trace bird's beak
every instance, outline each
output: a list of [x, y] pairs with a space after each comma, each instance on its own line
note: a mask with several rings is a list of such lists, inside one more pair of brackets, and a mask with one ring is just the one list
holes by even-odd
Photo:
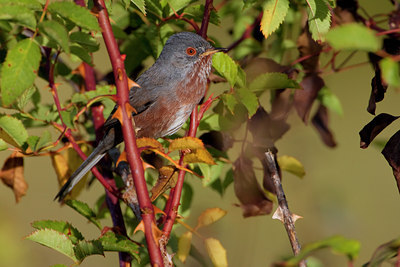
[[204, 52], [201, 54], [199, 55], [202, 57], [208, 56], [214, 54], [218, 52], [226, 52], [229, 50], [225, 48], [213, 48], [215, 47], [208, 49]]

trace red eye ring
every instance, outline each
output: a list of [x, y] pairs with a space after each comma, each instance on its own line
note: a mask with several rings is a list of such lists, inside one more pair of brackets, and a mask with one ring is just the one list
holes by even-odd
[[186, 54], [190, 56], [192, 56], [196, 55], [197, 52], [195, 48], [191, 47], [188, 47], [186, 50]]

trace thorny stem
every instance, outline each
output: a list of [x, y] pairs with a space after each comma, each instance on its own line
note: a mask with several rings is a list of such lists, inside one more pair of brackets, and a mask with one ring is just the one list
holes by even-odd
[[110, 23], [104, 0], [95, 0], [94, 5], [98, 12], [98, 20], [110, 59], [112, 66], [117, 89], [117, 102], [122, 112], [122, 128], [125, 145], [126, 156], [131, 169], [135, 187], [137, 192], [139, 203], [141, 209], [145, 232], [145, 236], [151, 264], [154, 266], [164, 266], [163, 260], [160, 249], [154, 237], [152, 228], [155, 219], [153, 207], [148, 194], [147, 185], [144, 176], [144, 172], [142, 163], [136, 143], [136, 137], [130, 116], [128, 116], [126, 108], [129, 104], [129, 97], [128, 82], [123, 61], [120, 54], [117, 43], [114, 37]]
[[[291, 211], [289, 209], [288, 205], [282, 186], [278, 171], [276, 166], [274, 154], [270, 151], [265, 152], [265, 161], [271, 174], [271, 175], [276, 192], [277, 197], [280, 209], [281, 209], [283, 217], [283, 223], [288, 235], [292, 248], [294, 255], [298, 255], [300, 253], [301, 247], [296, 234], [294, 223]], [[301, 261], [299, 266], [306, 267], [305, 261]]]

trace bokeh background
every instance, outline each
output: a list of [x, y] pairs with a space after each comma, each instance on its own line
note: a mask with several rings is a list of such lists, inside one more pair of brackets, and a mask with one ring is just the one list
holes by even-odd
[[[360, 266], [368, 260], [379, 245], [399, 236], [400, 206], [400, 198], [391, 169], [380, 152], [381, 148], [373, 145], [365, 150], [360, 149], [358, 131], [373, 118], [366, 110], [370, 92], [370, 83], [373, 73], [369, 63], [363, 66], [339, 73], [324, 76], [326, 84], [340, 99], [344, 112], [343, 117], [332, 113], [331, 124], [338, 146], [333, 149], [325, 147], [311, 126], [305, 126], [293, 111], [290, 117], [291, 130], [276, 144], [280, 155], [291, 155], [300, 160], [305, 167], [306, 174], [303, 180], [284, 172], [283, 184], [291, 211], [304, 217], [296, 223], [299, 240], [303, 245], [315, 241], [334, 235], [339, 235], [361, 241], [361, 250], [359, 258], [355, 262], [355, 266]], [[29, 187], [27, 195], [16, 205], [12, 191], [0, 184], [0, 267], [6, 266], [35, 267], [49, 266], [59, 263], [71, 265], [72, 261], [61, 254], [23, 238], [34, 230], [29, 224], [36, 220], [48, 219], [69, 221], [80, 229], [86, 238], [96, 238], [99, 234], [98, 230], [70, 208], [61, 206], [53, 199], [59, 187], [49, 157], [32, 158], [25, 158], [25, 174]], [[273, 262], [291, 254], [291, 249], [284, 227], [279, 221], [271, 219], [271, 215], [244, 219], [240, 208], [233, 205], [237, 202], [231, 185], [223, 198], [208, 188], [204, 188], [198, 179], [187, 177], [195, 189], [191, 215], [187, 219], [188, 224], [194, 226], [199, 215], [205, 208], [220, 207], [229, 212], [224, 218], [207, 228], [200, 230], [203, 235], [218, 238], [227, 251], [229, 265], [234, 267], [247, 266], [268, 266]], [[389, 88], [384, 101], [377, 105], [377, 113], [386, 112], [396, 115], [400, 113], [399, 105], [400, 95], [394, 88]], [[346, 257], [334, 255], [327, 248], [313, 255], [321, 260], [321, 266], [347, 266]], [[101, 256], [92, 256], [84, 260], [81, 266], [117, 266], [117, 253], [106, 253], [105, 257]], [[360, 1], [359, 4], [370, 14], [389, 12], [391, 6], [389, 1]], [[79, 199], [90, 204], [94, 203], [103, 190], [96, 182], [88, 191], [84, 191]], [[95, 65], [105, 72], [111, 68], [105, 53], [99, 52], [100, 56], [95, 58]], [[395, 122], [379, 136], [379, 140], [386, 140], [400, 128], [400, 122]], [[220, 36], [221, 28], [210, 25], [209, 35]], [[353, 63], [368, 61], [364, 53], [354, 56]], [[0, 163], [10, 155], [9, 151], [0, 152]], [[222, 37], [222, 45], [230, 45], [230, 40], [226, 35], [226, 43]], [[202, 250], [201, 240], [194, 239], [195, 244]], [[196, 266], [193, 261], [189, 261], [186, 266]], [[229, 27], [222, 22], [221, 27]], [[182, 233], [184, 229], [178, 229], [178, 233]], [[103, 225], [111, 225], [110, 221]]]

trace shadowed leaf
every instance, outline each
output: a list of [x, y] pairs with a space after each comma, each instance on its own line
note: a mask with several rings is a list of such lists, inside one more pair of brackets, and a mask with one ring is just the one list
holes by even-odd
[[179, 237], [177, 255], [178, 259], [182, 262], [185, 263], [187, 256], [188, 256], [191, 249], [192, 235], [193, 234], [189, 231], [187, 231]]
[[363, 128], [359, 133], [360, 137], [360, 147], [364, 149], [368, 147], [370, 143], [374, 140], [376, 136], [395, 120], [399, 118], [399, 116], [393, 116], [389, 114], [385, 113], [382, 113], [378, 115], [371, 121], [366, 125]]
[[40, 32], [45, 34], [48, 38], [55, 42], [59, 44], [62, 49], [67, 53], [68, 53], [70, 52], [68, 43], [69, 41], [67, 30], [65, 27], [56, 21], [52, 21], [48, 20], [42, 22], [38, 25]]
[[319, 57], [322, 47], [319, 43], [312, 39], [311, 34], [308, 27], [305, 27], [300, 35], [297, 40], [297, 48], [299, 52], [299, 58], [305, 59], [300, 62], [303, 67], [306, 73], [313, 73], [317, 71], [319, 67]]
[[2, 182], [13, 190], [15, 196], [16, 202], [20, 201], [21, 197], [25, 195], [28, 187], [24, 177], [24, 166], [23, 157], [17, 152], [13, 152], [10, 157], [7, 158], [0, 172], [0, 178]]
[[252, 161], [242, 155], [234, 162], [234, 187], [235, 193], [240, 202], [240, 206], [243, 210], [243, 216], [246, 217], [254, 216], [263, 215], [269, 214], [272, 210], [273, 202], [267, 198], [260, 186], [257, 180], [254, 172], [253, 167]]
[[6, 115], [2, 115], [4, 116], [0, 116], [0, 138], [2, 139], [7, 143], [12, 145], [16, 147], [20, 147], [27, 141], [28, 137], [28, 133], [25, 128], [22, 122], [16, 118]]
[[134, 258], [139, 261], [138, 249], [139, 249], [138, 245], [126, 237], [118, 234], [114, 234], [116, 233], [109, 231], [106, 233], [98, 239], [100, 241], [104, 251], [111, 251], [124, 252], [128, 253]]
[[385, 82], [389, 85], [396, 87], [400, 87], [400, 77], [399, 66], [399, 62], [395, 61], [389, 57], [387, 57], [380, 61], [380, 65], [382, 73], [382, 77]]
[[332, 133], [330, 129], [329, 128], [329, 120], [327, 108], [322, 105], [320, 105], [315, 115], [313, 116], [312, 121], [313, 126], [316, 128], [323, 142], [329, 147], [334, 147], [336, 146], [336, 142]]
[[157, 199], [160, 195], [169, 189], [173, 187], [175, 187], [177, 181], [178, 175], [178, 171], [174, 166], [169, 165], [165, 166], [164, 166], [159, 169], [159, 176], [156, 183], [151, 190], [152, 196], [151, 195], [151, 200], [152, 202]]
[[397, 238], [378, 247], [373, 254], [369, 262], [363, 265], [363, 267], [377, 267], [382, 266], [383, 262], [387, 262], [397, 256], [400, 248], [400, 238]]
[[295, 81], [289, 78], [288, 78], [287, 74], [274, 72], [270, 72], [272, 73], [265, 73], [258, 76], [251, 82], [249, 86], [249, 90], [254, 92], [257, 94], [261, 94], [263, 91], [268, 90], [276, 89], [293, 88], [300, 88], [299, 84]]
[[214, 266], [215, 267], [227, 267], [228, 265], [226, 251], [225, 249], [220, 242], [220, 241], [214, 238], [208, 238], [204, 240], [206, 249], [209, 256]]
[[373, 53], [368, 53], [370, 63], [371, 63], [375, 71], [375, 75], [371, 81], [371, 94], [369, 99], [369, 103], [367, 109], [367, 111], [373, 115], [375, 115], [376, 103], [382, 101], [386, 92], [388, 85], [383, 79], [382, 81], [380, 64], [379, 63], [382, 58], [379, 56]]
[[394, 177], [395, 177], [397, 184], [397, 186], [400, 193], [400, 131], [398, 131], [391, 137], [385, 146], [382, 152], [382, 153], [387, 161], [392, 168]]
[[307, 123], [312, 105], [317, 97], [320, 90], [324, 85], [323, 79], [319, 76], [315, 74], [310, 74], [304, 78], [300, 84], [303, 90], [296, 90], [294, 96], [294, 105], [297, 112], [299, 116], [303, 121], [306, 125]]

